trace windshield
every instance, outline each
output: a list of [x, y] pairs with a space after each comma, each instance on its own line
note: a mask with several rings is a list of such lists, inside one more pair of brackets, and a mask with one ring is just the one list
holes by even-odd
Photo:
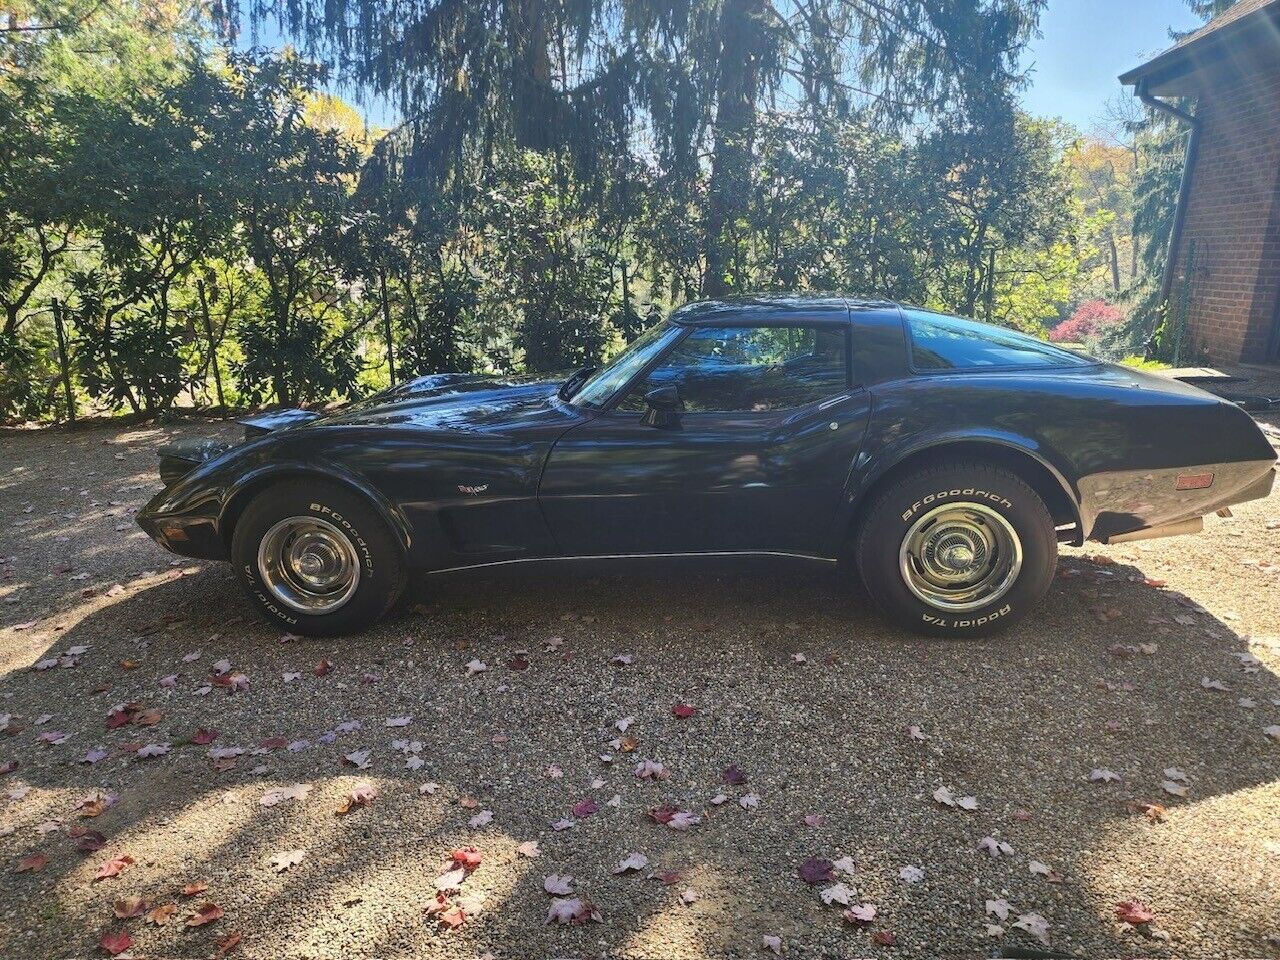
[[665, 321], [649, 329], [633, 342], [609, 364], [591, 375], [586, 381], [572, 396], [569, 402], [576, 406], [591, 408], [600, 408], [620, 389], [663, 350], [681, 329]]

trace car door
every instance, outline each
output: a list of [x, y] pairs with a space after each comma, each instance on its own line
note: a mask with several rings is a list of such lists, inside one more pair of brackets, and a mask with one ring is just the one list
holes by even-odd
[[[692, 326], [594, 418], [568, 431], [553, 447], [539, 488], [539, 501], [561, 552], [572, 556], [767, 550], [830, 557], [837, 541], [832, 523], [869, 417], [869, 395], [851, 382], [847, 313], [839, 321], [736, 323]], [[661, 387], [675, 387], [681, 406], [673, 424], [647, 413], [646, 395]]]

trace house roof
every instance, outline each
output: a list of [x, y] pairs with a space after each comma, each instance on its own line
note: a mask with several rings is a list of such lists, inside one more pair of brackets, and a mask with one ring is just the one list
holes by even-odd
[[1202, 71], [1238, 47], [1251, 49], [1266, 48], [1273, 52], [1280, 48], [1280, 0], [1240, 0], [1236, 4], [1152, 59], [1120, 76], [1120, 81], [1127, 85], [1145, 84], [1150, 93], [1161, 95], [1192, 95], [1198, 92], [1203, 79]]

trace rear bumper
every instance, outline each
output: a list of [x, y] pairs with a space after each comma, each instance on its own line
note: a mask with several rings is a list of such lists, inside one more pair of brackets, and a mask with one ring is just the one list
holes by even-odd
[[[1096, 475], [1081, 483], [1081, 491], [1096, 510], [1088, 539], [1107, 543], [1140, 538], [1132, 535], [1147, 532], [1148, 537], [1177, 535], [1193, 531], [1185, 527], [1189, 522], [1227, 507], [1266, 497], [1271, 493], [1277, 472], [1274, 460], [1201, 465], [1152, 471], [1137, 471]], [[1177, 490], [1179, 475], [1213, 473], [1213, 484], [1201, 489]]]

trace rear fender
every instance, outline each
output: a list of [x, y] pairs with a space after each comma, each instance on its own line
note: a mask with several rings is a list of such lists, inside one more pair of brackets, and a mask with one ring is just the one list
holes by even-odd
[[1054, 455], [1031, 439], [1000, 431], [967, 429], [962, 432], [939, 433], [927, 437], [913, 436], [876, 447], [873, 443], [865, 444], [851, 478], [846, 497], [844, 523], [852, 533], [862, 510], [879, 490], [882, 482], [891, 481], [894, 471], [918, 465], [928, 466], [950, 459], [970, 458], [981, 459], [985, 453], [995, 453], [998, 459], [1022, 475], [1047, 500], [1050, 510], [1063, 522], [1075, 522], [1077, 530], [1073, 541], [1082, 542], [1086, 534], [1078, 487], [1057, 463]]

